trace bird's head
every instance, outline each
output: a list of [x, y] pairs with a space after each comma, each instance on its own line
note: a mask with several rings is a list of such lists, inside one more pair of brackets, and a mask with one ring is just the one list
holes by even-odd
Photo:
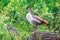
[[29, 7], [31, 8], [28, 8], [28, 13], [29, 11], [32, 15], [33, 11], [33, 8]]

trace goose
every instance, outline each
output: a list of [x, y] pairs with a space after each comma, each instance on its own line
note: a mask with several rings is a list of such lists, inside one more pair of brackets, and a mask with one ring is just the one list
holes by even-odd
[[34, 26], [34, 34], [37, 30], [38, 25], [42, 25], [47, 26], [49, 24], [48, 21], [45, 20], [38, 16], [34, 15], [33, 14], [33, 8], [29, 7], [31, 8], [28, 8], [28, 13], [26, 14], [26, 18], [29, 23]]

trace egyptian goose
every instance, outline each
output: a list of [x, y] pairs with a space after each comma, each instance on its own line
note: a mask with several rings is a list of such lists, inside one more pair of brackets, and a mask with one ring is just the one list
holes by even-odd
[[33, 10], [34, 9], [30, 8], [29, 7], [28, 12], [26, 16], [26, 20], [27, 18], [28, 22], [34, 26], [34, 34], [36, 32], [37, 26], [38, 25], [48, 25], [48, 22], [45, 20], [37, 16], [33, 15]]

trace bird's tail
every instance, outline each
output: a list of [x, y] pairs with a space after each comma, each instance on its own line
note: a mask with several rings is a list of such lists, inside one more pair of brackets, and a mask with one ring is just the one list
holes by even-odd
[[41, 25], [48, 26], [49, 26], [49, 22], [48, 22], [45, 20], [41, 21], [44, 23]]
[[45, 19], [43, 22], [44, 27], [45, 26], [51, 27], [50, 26], [49, 21], [48, 23]]

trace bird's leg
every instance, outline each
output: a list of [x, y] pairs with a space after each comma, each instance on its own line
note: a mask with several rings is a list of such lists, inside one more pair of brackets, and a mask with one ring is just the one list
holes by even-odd
[[36, 32], [37, 26], [38, 25], [34, 25], [34, 34]]

